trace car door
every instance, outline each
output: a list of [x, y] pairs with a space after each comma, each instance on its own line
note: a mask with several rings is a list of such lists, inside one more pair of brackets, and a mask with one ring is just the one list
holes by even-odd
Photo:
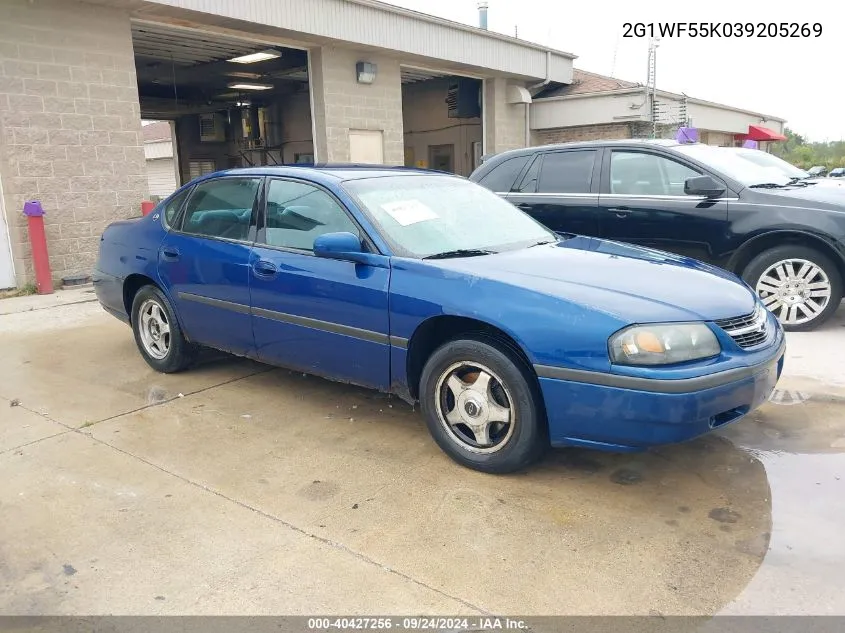
[[514, 190], [506, 196], [508, 200], [553, 231], [598, 236], [600, 228], [598, 213], [598, 176], [600, 167], [599, 150], [590, 148], [546, 152], [538, 154]]
[[[603, 237], [667, 251], [705, 261], [714, 261], [714, 247], [724, 242], [728, 231], [728, 189], [721, 197], [714, 199], [684, 194], [684, 183], [687, 178], [705, 175], [700, 169], [680, 159], [646, 149], [632, 148], [608, 148], [603, 159], [601, 195], [599, 201]], [[720, 178], [706, 173], [722, 184]]]
[[375, 252], [364, 233], [337, 198], [318, 185], [293, 179], [268, 178], [257, 239], [250, 256], [250, 288], [253, 328], [259, 360], [373, 388], [389, 388], [389, 317], [388, 312], [389, 258], [383, 257], [383, 267], [317, 257], [312, 251], [315, 238], [325, 233], [350, 232], [358, 236]]
[[189, 340], [240, 355], [250, 355], [255, 350], [249, 313], [249, 259], [255, 231], [254, 222], [262, 179], [254, 177], [222, 177], [201, 182], [194, 187], [180, 216], [176, 220], [160, 246], [158, 256], [158, 271], [165, 290], [176, 309], [181, 324]]

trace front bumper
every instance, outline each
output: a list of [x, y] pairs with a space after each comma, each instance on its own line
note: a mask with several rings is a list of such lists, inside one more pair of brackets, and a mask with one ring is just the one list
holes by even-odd
[[644, 380], [639, 384], [644, 388], [628, 388], [541, 376], [539, 380], [546, 407], [551, 443], [556, 446], [579, 446], [611, 451], [635, 451], [658, 445], [686, 441], [719, 427], [736, 421], [766, 401], [772, 392], [783, 369], [785, 345], [781, 334], [781, 340], [762, 361], [741, 371], [715, 373], [689, 382], [673, 380]]

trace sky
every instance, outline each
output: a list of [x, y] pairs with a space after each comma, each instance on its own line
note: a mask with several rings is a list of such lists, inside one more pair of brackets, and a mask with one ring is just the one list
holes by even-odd
[[[658, 88], [786, 119], [789, 128], [813, 141], [845, 140], [845, 74], [841, 69], [845, 36], [845, 8], [840, 0], [819, 0], [813, 3], [778, 0], [709, 0], [705, 2], [653, 0], [489, 0], [488, 25], [490, 30], [513, 36], [518, 28], [518, 37], [578, 55], [574, 67], [631, 81], [646, 83], [648, 38], [623, 38], [623, 23], [696, 22], [725, 23], [754, 22], [820, 23], [823, 32], [819, 38], [694, 38], [687, 36], [661, 39], [657, 52], [656, 78]], [[477, 0], [385, 0], [392, 4], [474, 26], [478, 23]]]

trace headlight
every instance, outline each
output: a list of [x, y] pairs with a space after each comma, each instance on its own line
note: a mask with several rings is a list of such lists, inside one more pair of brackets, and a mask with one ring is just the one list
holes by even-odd
[[610, 358], [613, 363], [625, 365], [665, 365], [712, 357], [720, 353], [721, 347], [713, 332], [704, 323], [679, 323], [673, 324], [638, 325], [629, 327], [615, 334], [609, 341]]

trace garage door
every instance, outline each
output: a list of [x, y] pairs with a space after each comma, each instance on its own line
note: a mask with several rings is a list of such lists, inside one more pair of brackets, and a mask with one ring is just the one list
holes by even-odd
[[16, 286], [16, 282], [12, 260], [10, 243], [2, 192], [3, 192], [2, 184], [0, 184], [0, 289], [12, 288]]
[[163, 198], [171, 194], [177, 187], [174, 163], [172, 158], [150, 160], [147, 161], [147, 172], [150, 195]]

